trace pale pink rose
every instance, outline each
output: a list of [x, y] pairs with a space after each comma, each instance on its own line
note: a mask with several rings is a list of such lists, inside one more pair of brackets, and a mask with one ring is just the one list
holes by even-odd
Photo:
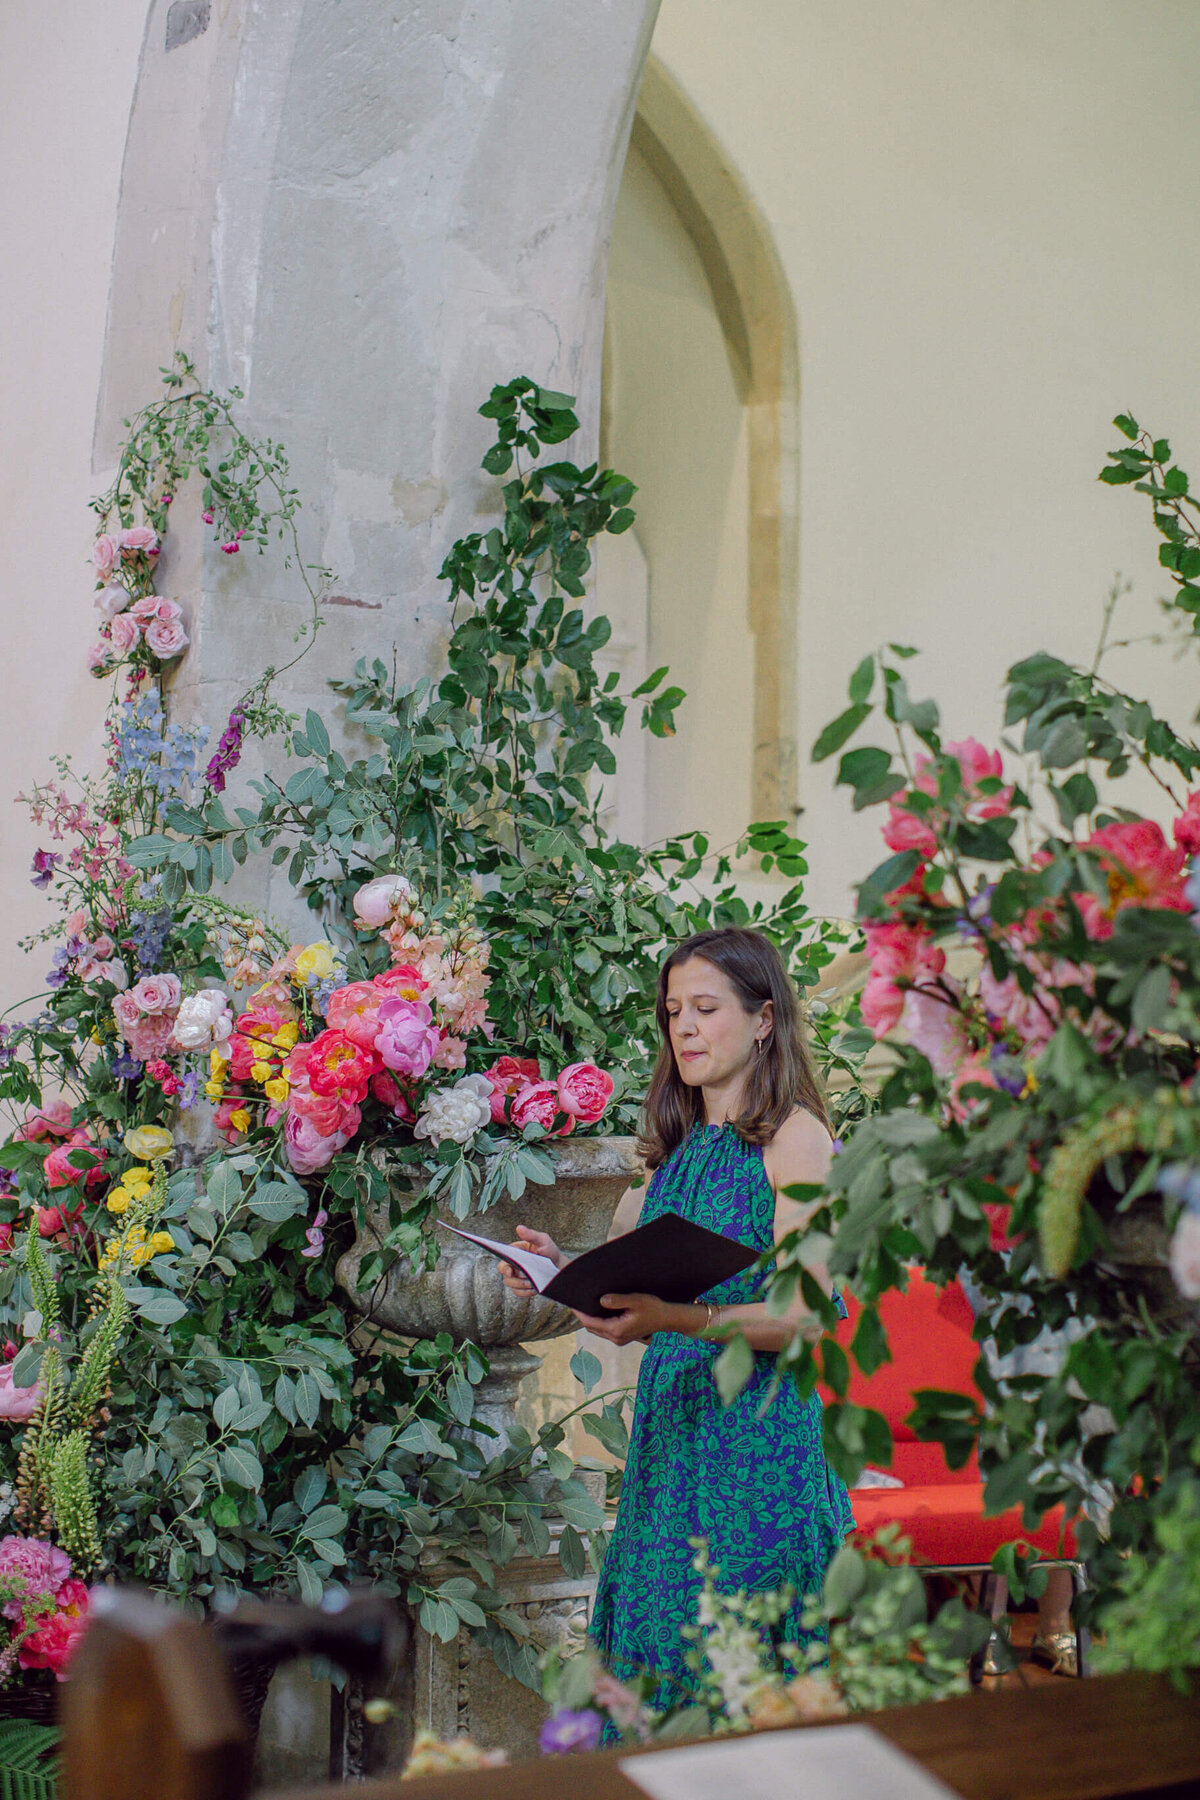
[[603, 1115], [614, 1090], [614, 1079], [592, 1063], [582, 1062], [570, 1065], [563, 1069], [557, 1080], [558, 1099], [562, 1111], [584, 1123], [593, 1123]]
[[140, 1023], [142, 1016], [140, 1008], [130, 992], [122, 992], [114, 997], [113, 1012], [119, 1029], [123, 1036], [128, 1036], [129, 1031]]
[[118, 548], [117, 541], [112, 535], [105, 533], [97, 537], [92, 547], [91, 558], [98, 578], [105, 582], [112, 571], [116, 561]]
[[117, 546], [124, 557], [132, 557], [141, 554], [152, 557], [158, 553], [159, 541], [157, 533], [147, 525], [123, 529], [117, 537]]
[[177, 621], [182, 618], [182, 608], [179, 602], [171, 598], [165, 597], [157, 597], [153, 617], [163, 623]]
[[450, 1035], [443, 1037], [433, 1060], [433, 1066], [448, 1071], [466, 1068], [466, 1047], [462, 1040]]
[[393, 874], [375, 878], [360, 888], [353, 897], [353, 908], [357, 918], [364, 927], [378, 929], [385, 925], [394, 909], [400, 902], [413, 898], [413, 886], [401, 875]]
[[127, 656], [135, 649], [141, 638], [141, 627], [131, 613], [122, 613], [112, 620], [110, 628], [110, 635], [113, 648], [120, 656]]
[[143, 1014], [156, 1015], [177, 1010], [181, 1000], [181, 985], [178, 977], [172, 974], [150, 974], [142, 978], [130, 992], [129, 998], [134, 1002]]
[[145, 1062], [172, 1054], [174, 1014], [143, 1016], [139, 1014], [139, 1022], [124, 1033], [131, 1053], [138, 1061]]
[[141, 597], [129, 608], [130, 614], [144, 624], [149, 622], [157, 616], [157, 610], [160, 598], [152, 593]]
[[[552, 1128], [556, 1114], [563, 1111], [556, 1083], [545, 1081], [527, 1085], [513, 1099], [510, 1110], [511, 1123], [519, 1130], [531, 1122], [539, 1123], [549, 1132]], [[574, 1129], [575, 1119], [570, 1114], [555, 1135], [566, 1135]]]
[[112, 647], [110, 643], [101, 641], [90, 647], [87, 653], [87, 666], [93, 672], [102, 670], [109, 661], [112, 654]]
[[374, 1041], [374, 1047], [387, 1067], [396, 1073], [414, 1079], [424, 1075], [438, 1050], [440, 1039], [437, 1029], [433, 1027], [431, 1009], [423, 1002], [390, 997], [384, 1000], [379, 1009], [379, 1030]]
[[110, 584], [100, 589], [94, 596], [94, 605], [106, 620], [110, 621], [123, 611], [128, 604], [130, 596], [125, 587]]
[[1173, 1277], [1181, 1296], [1190, 1299], [1200, 1299], [1200, 1214], [1187, 1210], [1181, 1216], [1176, 1226], [1170, 1248], [1170, 1264]]
[[0, 1419], [21, 1422], [28, 1420], [38, 1408], [44, 1395], [44, 1385], [39, 1378], [33, 1387], [14, 1388], [12, 1380], [12, 1363], [6, 1362], [0, 1365]]
[[157, 620], [146, 628], [145, 639], [147, 646], [158, 659], [164, 661], [181, 654], [190, 641], [180, 620], [167, 621]]

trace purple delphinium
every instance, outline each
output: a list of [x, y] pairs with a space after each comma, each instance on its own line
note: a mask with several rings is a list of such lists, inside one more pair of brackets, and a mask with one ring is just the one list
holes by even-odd
[[207, 766], [205, 777], [208, 786], [215, 792], [222, 792], [226, 785], [226, 777], [237, 765], [240, 760], [246, 717], [244, 710], [238, 705], [230, 714], [226, 729], [220, 738], [217, 751]]
[[35, 852], [32, 863], [33, 873], [31, 884], [43, 890], [48, 887], [53, 876], [55, 867], [61, 860], [61, 854], [39, 850]]
[[591, 1751], [598, 1745], [603, 1727], [603, 1716], [593, 1708], [575, 1711], [564, 1709], [553, 1714], [542, 1726], [539, 1736], [539, 1747], [543, 1754], [562, 1754]]
[[14, 1052], [8, 1045], [6, 1041], [11, 1034], [12, 1027], [4, 1023], [0, 1023], [0, 1068], [5, 1067], [12, 1059]]

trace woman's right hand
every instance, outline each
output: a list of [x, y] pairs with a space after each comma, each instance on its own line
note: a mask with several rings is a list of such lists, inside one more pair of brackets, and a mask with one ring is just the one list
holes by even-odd
[[[519, 1243], [514, 1247], [548, 1258], [560, 1269], [568, 1259], [548, 1234], [517, 1225], [516, 1232]], [[518, 1267], [502, 1262], [499, 1266], [506, 1287], [515, 1295], [525, 1298], [534, 1295], [537, 1291]]]

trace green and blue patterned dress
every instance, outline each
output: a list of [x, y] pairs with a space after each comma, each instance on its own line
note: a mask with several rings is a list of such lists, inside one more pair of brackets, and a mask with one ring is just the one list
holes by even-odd
[[[853, 1525], [847, 1490], [827, 1466], [822, 1445], [822, 1402], [817, 1394], [802, 1402], [793, 1384], [784, 1382], [760, 1417], [774, 1369], [774, 1353], [756, 1353], [753, 1377], [730, 1408], [723, 1407], [711, 1373], [721, 1345], [672, 1332], [655, 1333], [643, 1356], [619, 1510], [598, 1586], [591, 1635], [609, 1667], [622, 1680], [652, 1670], [662, 1678], [651, 1704], [661, 1707], [687, 1696], [682, 1626], [695, 1622], [699, 1587], [688, 1539], [705, 1538], [722, 1590], [761, 1591], [791, 1584], [800, 1598], [778, 1627], [778, 1641], [806, 1641], [800, 1618], [802, 1596], [818, 1591], [830, 1560]], [[746, 1144], [731, 1126], [695, 1127], [651, 1178], [639, 1224], [670, 1211], [761, 1250], [772, 1243], [775, 1201], [759, 1147]], [[747, 1304], [761, 1298], [762, 1277], [750, 1270], [712, 1289], [702, 1299], [725, 1305]]]

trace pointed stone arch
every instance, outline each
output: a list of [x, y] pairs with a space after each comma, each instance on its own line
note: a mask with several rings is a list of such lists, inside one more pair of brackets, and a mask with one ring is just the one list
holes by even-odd
[[747, 417], [749, 430], [749, 625], [754, 637], [754, 707], [751, 794], [755, 817], [792, 821], [797, 809], [796, 672], [799, 575], [798, 474], [799, 357], [797, 323], [791, 293], [767, 222], [714, 133], [661, 63], [652, 54], [647, 62], [631, 140], [668, 195], [704, 266]]

